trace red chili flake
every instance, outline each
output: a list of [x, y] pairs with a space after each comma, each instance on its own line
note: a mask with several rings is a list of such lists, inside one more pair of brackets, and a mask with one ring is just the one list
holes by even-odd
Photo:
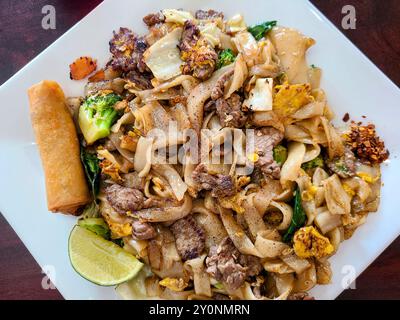
[[377, 136], [374, 124], [369, 124], [364, 126], [360, 123], [362, 122], [356, 123], [352, 120], [350, 127], [350, 132], [347, 136], [347, 144], [351, 147], [352, 151], [356, 154], [358, 158], [367, 162], [372, 163], [381, 163], [386, 160], [389, 156], [389, 151], [385, 147], [384, 142]]

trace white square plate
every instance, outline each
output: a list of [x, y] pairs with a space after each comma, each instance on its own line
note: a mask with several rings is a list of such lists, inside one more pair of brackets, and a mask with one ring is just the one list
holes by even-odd
[[292, 0], [249, 0], [245, 1], [177, 0], [144, 0], [140, 1], [124, 0], [115, 1], [107, 0], [92, 12], [3, 85], [0, 89], [1, 112], [3, 119], [0, 128], [0, 165], [2, 172], [0, 187], [0, 210], [40, 265], [50, 271], [52, 280], [65, 299], [113, 299], [118, 298], [113, 288], [101, 287], [94, 285], [80, 277], [70, 266], [67, 249], [68, 236], [76, 218], [47, 212], [43, 174], [29, 118], [26, 90], [33, 84], [45, 79], [58, 80], [68, 96], [81, 95], [83, 91], [83, 83], [69, 80], [69, 64], [77, 57], [85, 55], [97, 58], [100, 64], [105, 63], [109, 57], [108, 44], [113, 31], [122, 26], [131, 27], [136, 33], [144, 33], [146, 29], [141, 18], [151, 12], [155, 12], [163, 8], [184, 8], [190, 10], [213, 8], [224, 12], [227, 17], [241, 12], [249, 24], [270, 20], [278, 20], [279, 24], [296, 28], [315, 39], [317, 43], [309, 52], [308, 61], [324, 68], [322, 87], [326, 90], [330, 104], [339, 118], [346, 112], [355, 117], [365, 116], [376, 124], [391, 153], [390, 165], [383, 168], [383, 178], [384, 184], [379, 212], [369, 216], [366, 224], [358, 229], [354, 236], [343, 244], [338, 252], [331, 260], [333, 271], [332, 285], [314, 287], [312, 293], [318, 299], [334, 299], [343, 289], [343, 285], [354, 270], [357, 276], [400, 234], [400, 219], [398, 213], [399, 147], [400, 133], [398, 129], [400, 90], [353, 45], [308, 1]]

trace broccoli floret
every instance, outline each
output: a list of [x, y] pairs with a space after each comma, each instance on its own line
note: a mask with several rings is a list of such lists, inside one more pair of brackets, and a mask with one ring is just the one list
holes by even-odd
[[219, 69], [223, 67], [224, 66], [231, 64], [235, 59], [235, 55], [231, 49], [223, 49], [219, 54], [217, 64], [217, 69]]
[[303, 163], [301, 167], [305, 170], [311, 169], [319, 167], [323, 168], [324, 166], [324, 161], [321, 155], [319, 155], [319, 156], [310, 161]]
[[277, 145], [273, 150], [273, 157], [276, 162], [280, 165], [281, 165], [286, 161], [287, 157], [287, 148], [281, 145]]
[[263, 38], [267, 32], [271, 30], [273, 27], [277, 25], [277, 21], [268, 21], [263, 23], [249, 27], [248, 30], [254, 37], [257, 41]]
[[110, 128], [114, 123], [118, 116], [118, 112], [113, 107], [118, 101], [122, 100], [121, 97], [113, 93], [109, 93], [111, 94], [89, 96], [84, 101], [80, 107], [79, 114], [79, 125], [87, 143], [89, 145], [93, 143], [97, 140], [106, 137], [110, 134]]

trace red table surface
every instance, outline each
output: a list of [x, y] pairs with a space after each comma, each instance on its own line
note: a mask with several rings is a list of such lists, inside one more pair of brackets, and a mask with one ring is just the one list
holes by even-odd
[[[73, 1], [69, 0], [25, 0], [1, 0], [0, 13], [0, 83], [4, 83], [11, 76], [99, 4], [100, 0]], [[398, 7], [398, 0], [361, 0], [357, 1], [341, 0], [311, 0], [317, 7], [390, 78], [400, 86], [400, 11]], [[0, 214], [0, 299], [63, 299], [56, 289], [44, 290], [41, 285], [43, 276], [38, 265], [6, 221]], [[380, 255], [356, 281], [356, 290], [347, 290], [340, 295], [338, 299], [400, 299], [400, 259], [398, 255], [400, 251], [400, 237]], [[50, 2], [56, 8], [57, 18], [57, 30], [45, 30], [40, 26], [43, 15], [41, 11], [42, 7]], [[345, 30], [341, 28], [342, 15], [341, 10], [343, 6], [349, 4], [355, 5], [357, 16], [357, 30]]]

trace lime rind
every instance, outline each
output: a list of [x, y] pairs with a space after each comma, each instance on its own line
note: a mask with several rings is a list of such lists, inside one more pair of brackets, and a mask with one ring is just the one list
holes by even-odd
[[138, 259], [114, 243], [106, 240], [92, 232], [79, 226], [75, 226], [70, 233], [68, 248], [70, 261], [72, 266], [77, 273], [87, 280], [102, 286], [113, 286], [128, 281], [137, 275], [143, 265]]

